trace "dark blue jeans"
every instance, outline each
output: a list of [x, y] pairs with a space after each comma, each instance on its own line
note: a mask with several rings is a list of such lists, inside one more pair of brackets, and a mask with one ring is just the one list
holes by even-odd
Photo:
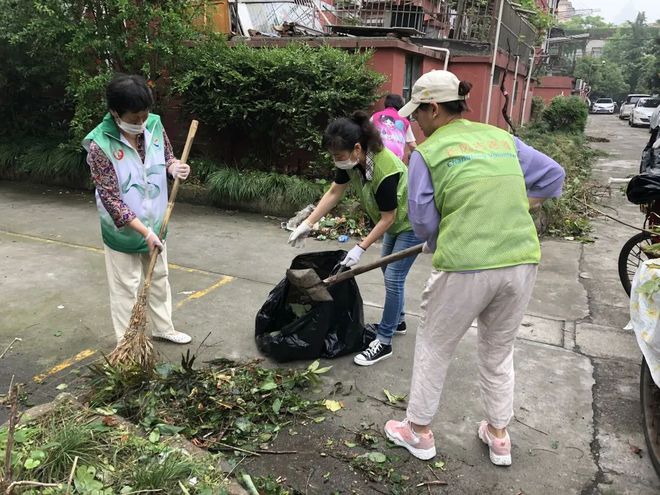
[[[392, 337], [397, 326], [404, 319], [404, 290], [406, 277], [416, 258], [416, 255], [398, 261], [383, 268], [386, 294], [382, 318], [378, 328], [378, 339], [385, 344], [391, 344]], [[397, 235], [385, 234], [383, 239], [382, 256], [386, 256], [403, 250], [418, 244], [422, 242], [415, 235], [413, 231], [405, 231]]]

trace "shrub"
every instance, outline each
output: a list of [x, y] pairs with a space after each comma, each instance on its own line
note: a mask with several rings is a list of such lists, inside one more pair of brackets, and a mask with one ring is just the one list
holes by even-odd
[[176, 88], [183, 96], [186, 108], [205, 124], [212, 126], [223, 134], [229, 143], [241, 142], [253, 159], [268, 165], [289, 160], [293, 152], [304, 149], [315, 155], [320, 152], [321, 133], [330, 119], [346, 115], [355, 110], [369, 107], [378, 97], [377, 90], [385, 78], [369, 68], [370, 52], [356, 54], [330, 47], [313, 48], [304, 44], [293, 43], [281, 48], [253, 48], [240, 44], [230, 48], [216, 42], [198, 44], [189, 56], [190, 66], [183, 76], [174, 79]]
[[106, 0], [102, 3], [85, 0], [38, 0], [23, 2], [16, 0], [0, 0], [0, 83], [0, 116], [14, 124], [9, 130], [6, 125], [0, 132], [15, 135], [17, 130], [39, 135], [55, 126], [62, 136], [70, 128], [73, 140], [77, 145], [82, 138], [100, 119], [105, 112], [104, 94], [107, 83], [115, 72], [143, 74], [150, 82], [159, 105], [168, 94], [170, 76], [178, 70], [188, 53], [187, 43], [204, 37], [193, 25], [203, 3], [180, 0], [141, 2], [121, 0]]
[[549, 131], [554, 132], [583, 133], [585, 129], [588, 115], [588, 105], [577, 96], [564, 97], [560, 95], [554, 98], [549, 106], [543, 110], [542, 117], [542, 121], [547, 124]]
[[67, 83], [68, 63], [64, 48], [70, 40], [76, 27], [70, 20], [75, 16], [75, 2], [64, 2], [57, 0], [20, 1], [16, 0], [0, 0], [0, 97], [0, 119], [4, 125], [0, 127], [0, 135], [20, 135], [28, 133], [42, 135], [55, 129], [66, 132], [66, 123], [61, 120], [71, 113], [71, 101], [65, 97], [64, 89]]

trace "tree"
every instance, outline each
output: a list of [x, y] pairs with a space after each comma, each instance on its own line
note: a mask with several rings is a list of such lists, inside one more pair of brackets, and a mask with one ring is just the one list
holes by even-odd
[[60, 126], [64, 132], [69, 131], [74, 143], [78, 143], [105, 111], [103, 95], [106, 84], [115, 72], [138, 73], [146, 77], [153, 89], [157, 102], [168, 93], [170, 77], [186, 62], [189, 50], [188, 43], [205, 36], [195, 26], [202, 4], [183, 0], [105, 0], [101, 2], [90, 0], [0, 0], [0, 82], [0, 117], [13, 123], [12, 132], [23, 126], [27, 132], [40, 134], [46, 130], [35, 128], [35, 122], [45, 128], [53, 121], [64, 122]]
[[658, 28], [647, 25], [645, 14], [641, 11], [634, 22], [630, 22], [618, 29], [616, 34], [606, 42], [603, 51], [604, 59], [620, 67], [627, 85], [627, 92], [639, 92], [650, 89], [657, 81], [657, 50], [656, 42], [658, 35]]
[[608, 22], [601, 16], [575, 16], [561, 23], [560, 27], [570, 30], [587, 30], [595, 28], [601, 28], [614, 27], [614, 24]]
[[600, 58], [586, 56], [578, 59], [573, 75], [577, 78], [583, 79], [591, 88], [590, 96], [601, 97], [611, 97], [617, 101], [623, 97], [628, 91], [627, 85], [622, 72], [620, 66], [610, 61]]

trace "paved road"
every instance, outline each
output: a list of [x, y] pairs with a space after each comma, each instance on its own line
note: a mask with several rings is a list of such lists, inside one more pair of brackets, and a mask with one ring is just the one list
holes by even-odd
[[[656, 494], [660, 485], [643, 451], [641, 458], [632, 452], [635, 445], [645, 450], [639, 419], [638, 380], [640, 354], [630, 333], [621, 329], [627, 321], [626, 297], [617, 280], [616, 259], [620, 247], [633, 232], [610, 221], [595, 221], [596, 244], [586, 245], [560, 240], [545, 240], [538, 282], [516, 348], [516, 421], [511, 425], [515, 463], [509, 470], [493, 469], [475, 435], [475, 426], [481, 417], [475, 360], [476, 340], [472, 330], [460, 345], [451, 366], [441, 408], [433, 425], [440, 450], [455, 481], [446, 493], [611, 493]], [[0, 362], [0, 388], [6, 388], [11, 378], [30, 384], [32, 402], [41, 402], [53, 396], [56, 384], [71, 380], [71, 370], [113, 348], [103, 260], [97, 218], [91, 194], [0, 181], [0, 331], [0, 353], [16, 336], [21, 338]], [[256, 215], [237, 214], [200, 206], [178, 205], [173, 218], [169, 246], [175, 308], [174, 319], [178, 328], [195, 336], [191, 348], [203, 359], [220, 356], [234, 358], [259, 357], [253, 341], [254, 316], [297, 252], [286, 246], [286, 236], [275, 221]], [[408, 335], [395, 340], [395, 357], [368, 369], [354, 367], [350, 357], [335, 360], [328, 381], [355, 384], [365, 393], [380, 397], [383, 387], [404, 395], [408, 390], [420, 294], [431, 264], [427, 256], [416, 261], [407, 284]], [[603, 184], [610, 176], [623, 177], [635, 172], [640, 151], [649, 133], [644, 129], [632, 129], [612, 116], [590, 116], [588, 134], [611, 139], [598, 145], [611, 155], [599, 161], [594, 176]], [[392, 417], [393, 409], [378, 404], [367, 407], [349, 395], [345, 410], [333, 421], [350, 427], [365, 422], [380, 424]], [[377, 321], [383, 297], [381, 274], [369, 273], [359, 278], [368, 321]], [[639, 212], [615, 190], [607, 202], [629, 221], [640, 222]], [[183, 348], [158, 343], [163, 358], [177, 360]], [[309, 241], [306, 250], [335, 249], [346, 245]], [[371, 249], [366, 259], [376, 258], [376, 249]]]

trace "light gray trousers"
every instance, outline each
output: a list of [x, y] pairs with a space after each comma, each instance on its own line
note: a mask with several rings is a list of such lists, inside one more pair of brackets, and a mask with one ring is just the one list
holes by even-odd
[[410, 397], [406, 417], [417, 425], [429, 425], [437, 411], [448, 367], [454, 350], [476, 318], [478, 322], [478, 354], [479, 384], [487, 420], [495, 428], [505, 428], [513, 416], [514, 375], [513, 356], [514, 340], [531, 296], [537, 273], [537, 265], [530, 264], [470, 273], [441, 272], [433, 271], [428, 281], [422, 297], [422, 320], [417, 332]]

